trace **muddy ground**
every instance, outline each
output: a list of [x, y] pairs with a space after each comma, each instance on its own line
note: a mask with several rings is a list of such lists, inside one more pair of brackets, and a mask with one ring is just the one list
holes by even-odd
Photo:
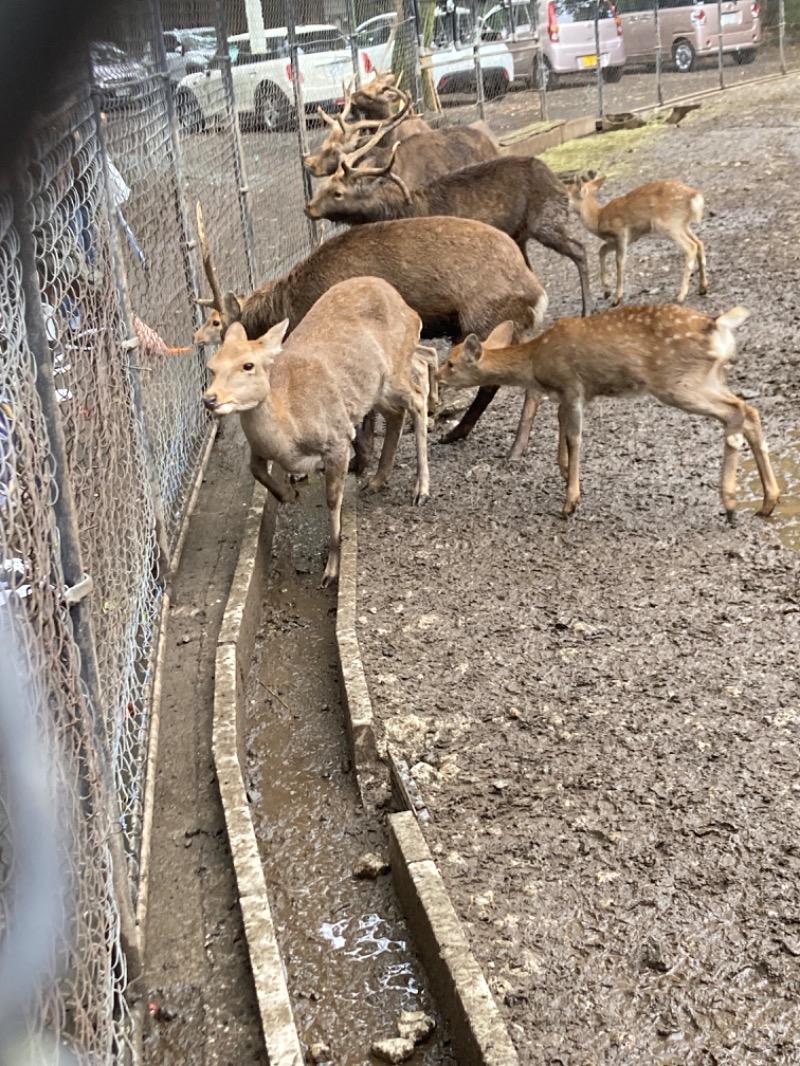
[[[520, 395], [503, 391], [465, 444], [432, 447], [432, 500], [421, 512], [410, 508], [414, 439], [403, 438], [402, 464], [388, 493], [361, 501], [359, 524], [359, 633], [373, 700], [385, 734], [411, 762], [432, 816], [425, 833], [524, 1063], [602, 1066], [769, 1066], [800, 1063], [800, 868], [797, 654], [800, 601], [797, 513], [800, 219], [795, 190], [800, 144], [797, 77], [714, 101], [619, 160], [604, 191], [613, 196], [644, 180], [677, 176], [704, 191], [709, 211], [702, 227], [712, 285], [707, 299], [690, 294], [689, 306], [720, 313], [742, 303], [753, 313], [741, 329], [731, 385], [759, 407], [785, 497], [775, 519], [755, 517], [758, 488], [750, 463], [743, 477], [738, 526], [726, 526], [716, 492], [723, 446], [719, 426], [646, 401], [598, 401], [585, 423], [582, 505], [570, 522], [560, 516], [564, 490], [555, 465], [555, 406], [542, 403], [528, 457], [510, 466], [506, 460], [520, 406]], [[627, 301], [668, 302], [677, 290], [680, 257], [669, 245], [645, 240], [629, 252]], [[535, 247], [535, 265], [550, 294], [550, 318], [580, 312], [578, 280], [573, 265]], [[596, 241], [587, 235], [597, 293]]]

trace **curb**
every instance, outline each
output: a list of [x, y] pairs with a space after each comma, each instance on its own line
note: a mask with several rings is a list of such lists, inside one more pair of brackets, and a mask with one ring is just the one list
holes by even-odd
[[447, 1023], [460, 1066], [519, 1066], [519, 1059], [479, 965], [472, 954], [460, 922], [417, 822], [418, 815], [428, 817], [420, 795], [403, 786], [413, 782], [389, 752], [390, 773], [379, 764], [372, 707], [355, 627], [357, 604], [357, 489], [354, 477], [348, 477], [343, 505], [342, 522], [343, 539], [337, 602], [337, 637], [344, 690], [346, 726], [362, 799], [370, 797], [378, 785], [388, 792], [391, 772], [394, 796], [403, 804], [411, 803], [411, 809], [389, 816], [391, 870], [394, 884], [416, 946], [425, 967], [440, 1010]]
[[267, 564], [274, 528], [275, 504], [264, 488], [255, 483], [234, 577], [217, 642], [212, 749], [238, 891], [269, 1066], [302, 1066], [303, 1054], [292, 1011], [244, 781], [243, 725], [245, 689], [260, 619], [260, 610], [268, 569]]

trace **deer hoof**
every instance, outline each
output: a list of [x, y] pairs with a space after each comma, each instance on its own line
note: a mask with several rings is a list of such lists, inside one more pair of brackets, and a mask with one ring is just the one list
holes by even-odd
[[323, 577], [320, 588], [328, 588], [336, 584], [338, 580], [338, 573], [332, 574], [328, 574], [326, 573]]
[[773, 512], [776, 506], [780, 501], [780, 496], [773, 499], [765, 499], [761, 507], [758, 511], [757, 514], [762, 517], [769, 517]]
[[708, 288], [707, 284], [701, 284], [699, 288], [699, 295], [704, 296], [708, 294]]
[[414, 502], [414, 506], [421, 507], [428, 503], [430, 497], [428, 494], [419, 494], [415, 496]]
[[737, 525], [737, 512], [732, 508], [726, 510], [726, 519], [727, 523], [730, 528], [735, 528]]

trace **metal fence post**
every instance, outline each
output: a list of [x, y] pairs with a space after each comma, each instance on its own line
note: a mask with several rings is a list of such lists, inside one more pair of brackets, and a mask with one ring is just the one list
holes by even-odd
[[781, 72], [784, 76], [787, 72], [785, 53], [785, 0], [779, 0], [779, 19], [778, 23], [779, 33], [779, 45], [780, 67]]
[[236, 107], [235, 93], [232, 76], [230, 52], [228, 44], [227, 23], [223, 0], [216, 0], [215, 10], [216, 16], [215, 24], [218, 46], [217, 54], [221, 65], [222, 80], [229, 121], [231, 125], [234, 160], [234, 166], [244, 238], [248, 277], [251, 289], [255, 288], [258, 282], [255, 260], [255, 242], [250, 201], [250, 189], [244, 163], [244, 156]]
[[657, 102], [659, 106], [663, 105], [662, 65], [661, 58], [661, 25], [659, 7], [659, 0], [655, 0], [654, 5], [654, 11], [656, 50], [655, 62], [656, 68], [656, 88]]
[[[80, 654], [81, 678], [94, 711], [91, 734], [83, 737], [82, 748], [88, 763], [90, 775], [100, 782], [109, 820], [108, 845], [113, 891], [120, 918], [120, 940], [127, 962], [130, 980], [136, 980], [142, 973], [141, 937], [136, 922], [123, 838], [122, 822], [110, 751], [110, 744], [103, 714], [104, 705], [91, 617], [91, 576], [85, 573], [82, 554], [76, 504], [72, 484], [68, 475], [68, 452], [55, 389], [53, 366], [37, 270], [33, 209], [20, 171], [15, 171], [12, 182], [12, 197], [15, 223], [20, 247], [21, 286], [25, 303], [24, 318], [29, 346], [34, 355], [37, 369], [36, 387], [47, 429], [54, 469], [53, 476], [58, 490], [54, 508], [59, 536], [60, 557], [75, 642]], [[96, 796], [88, 799], [95, 806]]]
[[724, 90], [723, 55], [723, 43], [722, 20], [722, 0], [717, 0], [716, 4], [718, 21], [718, 61], [719, 83], [719, 88]]
[[604, 92], [600, 45], [599, 18], [599, 0], [595, 0], [594, 30], [595, 44], [595, 51], [597, 67], [598, 110], [598, 117], [602, 118], [604, 114]]
[[472, 21], [473, 51], [473, 60], [476, 82], [476, 103], [479, 116], [481, 120], [485, 119], [485, 99], [480, 50], [481, 37], [479, 21], [478, 22], [477, 0], [471, 0], [470, 9], [470, 16]]
[[346, 10], [349, 28], [349, 43], [354, 80], [356, 89], [361, 89], [361, 77], [358, 48], [357, 42], [355, 36], [355, 31], [357, 24], [354, 0], [346, 0], [345, 6]]
[[532, 28], [536, 44], [536, 81], [540, 102], [540, 114], [543, 121], [548, 121], [548, 110], [547, 95], [542, 36], [538, 16], [538, 3], [534, 2], [531, 7], [533, 18]]
[[[294, 94], [302, 177], [305, 201], [310, 200], [312, 195], [311, 178], [302, 161], [308, 153], [308, 142], [305, 109], [299, 61], [299, 50], [296, 34], [296, 16], [294, 0], [286, 0], [287, 35], [290, 53], [290, 61]], [[317, 223], [309, 218], [308, 225], [312, 245], [317, 245]]]

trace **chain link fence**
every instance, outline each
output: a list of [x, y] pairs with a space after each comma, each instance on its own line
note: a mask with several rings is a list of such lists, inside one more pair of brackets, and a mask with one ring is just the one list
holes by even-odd
[[[550, 0], [452, 4], [424, 0], [133, 0], [107, 9], [89, 47], [80, 46], [32, 123], [23, 155], [0, 186], [0, 634], [4, 651], [0, 697], [0, 1059], [13, 1052], [22, 1061], [137, 1062], [141, 949], [136, 914], [148, 850], [143, 830], [153, 708], [153, 673], [165, 582], [209, 426], [200, 404], [206, 353], [192, 342], [202, 318], [195, 297], [207, 292], [197, 245], [195, 206], [199, 200], [222, 288], [241, 293], [292, 268], [321, 238], [302, 211], [311, 186], [300, 159], [326, 135], [316, 109], [339, 110], [349, 85], [392, 67], [432, 122], [509, 121], [506, 107], [514, 100], [516, 126], [553, 118], [621, 112], [797, 66], [800, 53], [800, 0], [727, 0], [681, 8], [650, 0]], [[559, 68], [574, 34], [583, 34], [568, 71]], [[677, 43], [687, 9], [693, 54]]]

